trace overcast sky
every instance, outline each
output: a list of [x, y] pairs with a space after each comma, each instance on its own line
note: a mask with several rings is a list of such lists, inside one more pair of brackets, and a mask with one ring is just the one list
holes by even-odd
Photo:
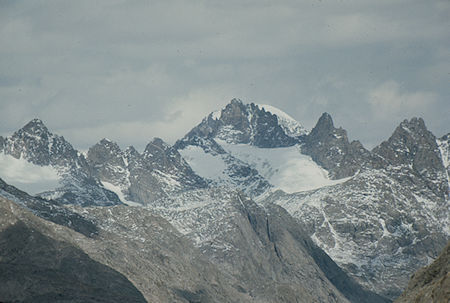
[[368, 149], [388, 138], [396, 126], [405, 118], [421, 116], [435, 135], [441, 136], [450, 131], [450, 1], [399, 0], [347, 1], [167, 1], [0, 1], [0, 134], [9, 135], [34, 117], [41, 118], [52, 131], [64, 136], [77, 148], [86, 149], [105, 136], [116, 141], [122, 146], [133, 145], [141, 149], [152, 137], [158, 136], [171, 143], [185, 134], [211, 111], [222, 108], [234, 97], [250, 102], [273, 105], [285, 111], [309, 129], [313, 127], [322, 112], [331, 113], [336, 125], [347, 129], [350, 139], [359, 139]]

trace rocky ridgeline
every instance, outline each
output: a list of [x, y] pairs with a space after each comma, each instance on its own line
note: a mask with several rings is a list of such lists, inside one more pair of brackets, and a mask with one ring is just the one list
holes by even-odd
[[66, 204], [93, 205], [113, 205], [121, 203], [117, 195], [103, 187], [99, 181], [92, 174], [91, 169], [84, 156], [76, 150], [61, 136], [55, 135], [50, 132], [40, 119], [34, 119], [12, 135], [2, 140], [1, 150], [4, 154], [9, 155], [17, 159], [24, 159], [29, 162], [41, 166], [52, 166], [57, 172], [60, 177], [59, 186], [53, 190], [41, 193], [40, 196], [46, 198], [51, 198]]
[[313, 160], [323, 167], [328, 170], [330, 178], [339, 179], [352, 176], [363, 168], [371, 159], [371, 155], [369, 151], [365, 149], [359, 141], [355, 141], [349, 142], [346, 131], [341, 128], [335, 128], [331, 116], [325, 112], [319, 119], [316, 125], [309, 134], [302, 142], [302, 152], [311, 156]]
[[297, 143], [297, 139], [291, 135], [288, 135], [283, 128], [283, 124], [280, 124], [277, 116], [254, 104], [245, 104], [241, 101], [237, 99], [233, 99], [228, 105], [219, 112], [210, 113], [199, 125], [194, 128], [182, 139], [176, 143], [175, 148], [182, 148], [187, 145], [196, 145], [198, 141], [212, 138], [224, 140], [229, 143], [240, 144], [250, 144], [258, 147], [265, 148], [283, 147], [295, 145]]
[[142, 155], [132, 147], [128, 147], [125, 151], [121, 151], [117, 144], [106, 139], [104, 139], [89, 149], [87, 156], [87, 160], [90, 165], [95, 176], [103, 182], [107, 182], [117, 187], [119, 194], [123, 194], [125, 199], [143, 204], [148, 204], [157, 199], [169, 196], [177, 192], [206, 187], [207, 182], [194, 173], [190, 167], [177, 151], [177, 150], [168, 145], [160, 139], [156, 138], [147, 145]]
[[386, 141], [382, 143], [373, 150], [373, 153], [381, 157], [382, 160], [386, 161], [389, 167], [400, 167], [407, 168], [417, 177], [423, 180], [430, 189], [438, 196], [444, 198], [448, 188], [448, 182], [446, 168], [444, 165], [444, 160], [438, 145], [438, 140], [426, 127], [422, 118], [414, 118], [409, 121], [405, 120], [398, 126], [391, 137]]
[[[286, 114], [272, 107], [252, 104], [233, 99], [225, 108], [209, 115], [172, 147], [156, 138], [140, 153], [132, 147], [122, 151], [117, 144], [105, 139], [90, 148], [86, 156], [77, 151], [61, 137], [51, 134], [40, 120], [34, 120], [8, 138], [0, 138], [0, 151], [16, 158], [22, 158], [37, 165], [56, 167], [61, 177], [60, 188], [39, 195], [56, 202], [27, 197], [21, 204], [47, 220], [52, 220], [46, 212], [60, 209], [53, 222], [70, 227], [64, 216], [72, 218], [74, 223], [84, 222], [71, 211], [65, 212], [62, 204], [95, 205], [115, 205], [122, 201], [140, 203], [170, 221], [196, 247], [176, 246], [180, 249], [195, 250], [214, 267], [206, 277], [217, 270], [226, 274], [219, 279], [231, 288], [220, 290], [239, 301], [252, 300], [312, 302], [317, 299], [327, 302], [360, 302], [363, 297], [377, 303], [396, 298], [407, 284], [407, 278], [416, 270], [436, 257], [449, 238], [448, 196], [449, 176], [449, 135], [437, 139], [426, 127], [422, 119], [404, 120], [390, 138], [371, 151], [367, 150], [357, 141], [349, 142], [346, 131], [335, 127], [330, 115], [324, 113], [310, 133]], [[152, 243], [145, 243], [150, 235], [134, 229], [133, 220], [141, 220], [135, 208], [113, 207], [113, 217], [99, 208], [76, 210], [86, 220], [108, 233], [105, 241], [117, 241], [124, 244], [119, 248], [134, 256], [128, 265], [137, 270], [123, 268], [120, 250], [114, 250], [118, 258], [97, 255], [88, 245], [85, 249], [105, 262], [111, 262], [136, 284], [145, 297], [154, 299], [147, 285], [164, 288], [165, 283], [179, 283], [171, 277], [156, 283], [157, 277], [144, 278], [139, 274], [140, 253], [126, 246], [139, 247], [148, 253]], [[315, 188], [289, 193], [281, 191], [272, 181], [281, 168], [263, 156], [280, 149], [297, 158], [298, 173], [309, 170], [327, 181]], [[160, 290], [172, 298], [183, 297], [187, 300], [208, 301], [218, 290], [201, 283], [176, 290]], [[173, 271], [177, 272], [183, 262], [173, 256]], [[2, 195], [14, 196], [15, 191], [4, 185]], [[192, 166], [207, 160], [206, 170]], [[155, 259], [163, 262], [170, 249]], [[245, 147], [247, 154], [232, 147]], [[39, 200], [46, 206], [40, 209]]]

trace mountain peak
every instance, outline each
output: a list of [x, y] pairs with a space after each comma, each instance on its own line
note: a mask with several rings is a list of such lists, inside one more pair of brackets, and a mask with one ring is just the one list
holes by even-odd
[[42, 124], [43, 124], [43, 121], [42, 120], [38, 118], [36, 118], [32, 119], [29, 123]]
[[95, 166], [96, 165], [100, 165], [106, 162], [110, 163], [114, 163], [116, 165], [124, 166], [123, 160], [121, 156], [121, 150], [117, 143], [113, 142], [108, 139], [104, 138], [93, 146], [89, 148], [87, 155], [87, 159], [90, 164]]
[[397, 166], [402, 165], [411, 166], [413, 170], [419, 175], [427, 179], [434, 180], [428, 186], [434, 189], [437, 194], [441, 193], [441, 188], [447, 184], [445, 169], [441, 157], [441, 153], [437, 142], [437, 138], [427, 129], [422, 118], [413, 118], [410, 120], [404, 120], [395, 130], [389, 139], [373, 149], [374, 153], [380, 156], [392, 166]]
[[419, 132], [427, 131], [427, 128], [423, 119], [421, 118], [414, 117], [409, 120], [409, 122], [406, 118], [403, 122], [400, 123], [400, 127], [406, 131]]
[[333, 119], [332, 118], [330, 114], [326, 112], [324, 112], [319, 119], [316, 125], [317, 128], [318, 124], [320, 126], [329, 129], [333, 129], [334, 127]]
[[299, 137], [307, 133], [305, 129], [295, 120], [280, 110], [270, 106], [261, 106], [253, 103], [249, 104], [245, 104], [239, 99], [233, 98], [222, 110], [213, 112], [203, 119], [202, 122], [193, 129], [182, 139], [176, 144], [177, 148], [191, 144], [196, 145], [200, 142], [199, 137], [205, 140], [214, 139], [218, 139], [235, 144], [248, 144], [260, 147], [281, 147], [292, 146], [299, 142]]
[[309, 134], [308, 132], [299, 122], [289, 115], [283, 111], [275, 107], [270, 105], [256, 104], [256, 106], [260, 108], [263, 112], [268, 112], [276, 116], [279, 124], [283, 129], [286, 134], [291, 137], [298, 137]]
[[170, 147], [167, 143], [162, 140], [161, 138], [155, 137], [152, 141], [148, 143], [144, 151], [144, 155], [153, 154], [156, 152], [156, 153], [163, 152], [169, 149]]
[[100, 140], [95, 146], [102, 146], [103, 149], [108, 150], [109, 153], [120, 154], [121, 152], [121, 150], [118, 144], [115, 142], [107, 138], [104, 138]]
[[312, 129], [309, 137], [314, 138], [319, 140], [323, 140], [334, 133], [336, 129], [335, 129], [333, 121], [331, 115], [325, 112], [321, 116], [313, 129]]
[[29, 122], [20, 130], [18, 131], [22, 131], [30, 134], [39, 135], [46, 134], [50, 134], [49, 130], [48, 129], [45, 125], [42, 120], [36, 118], [34, 119], [33, 119]]
[[100, 143], [103, 144], [109, 144], [114, 143], [113, 141], [107, 138], [104, 138], [100, 140]]
[[400, 124], [395, 130], [391, 137], [387, 141], [393, 144], [394, 143], [402, 142], [407, 145], [407, 141], [418, 141], [416, 142], [430, 141], [434, 142], [436, 138], [434, 136], [427, 128], [423, 119], [421, 118], [414, 117], [409, 120], [406, 119], [400, 123]]
[[239, 104], [243, 105], [243, 101], [241, 99], [237, 98], [233, 98], [230, 102], [230, 104]]
[[331, 177], [337, 179], [354, 175], [358, 171], [369, 156], [369, 152], [359, 142], [355, 141], [351, 143], [348, 141], [347, 132], [342, 128], [335, 128], [331, 115], [325, 112], [320, 117], [316, 125], [305, 139], [305, 143], [302, 148], [303, 152], [311, 156], [313, 160], [329, 171]]

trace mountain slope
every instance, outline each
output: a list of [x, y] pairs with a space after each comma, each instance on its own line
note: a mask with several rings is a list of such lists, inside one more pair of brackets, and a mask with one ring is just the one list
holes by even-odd
[[43, 199], [39, 197], [34, 197], [6, 183], [0, 178], [0, 196], [1, 196], [18, 204], [29, 210], [38, 217], [69, 228], [88, 237], [92, 237], [98, 234], [98, 227], [89, 220], [72, 211], [60, 203], [56, 201]]
[[414, 302], [420, 303], [431, 302], [450, 302], [450, 242], [449, 242], [437, 259], [433, 263], [426, 267], [422, 268], [412, 276], [407, 288], [395, 302], [399, 303]]
[[235, 287], [239, 283], [232, 278], [221, 273], [217, 268], [202, 257], [199, 251], [165, 220], [146, 209], [126, 206], [83, 208], [74, 208], [83, 219], [95, 225], [97, 232], [94, 236], [88, 237], [64, 226], [58, 225], [38, 217], [15, 202], [10, 201], [0, 196], [0, 239], [1, 253], [0, 266], [5, 270], [1, 270], [0, 301], [24, 300], [28, 302], [40, 302], [57, 301], [57, 295], [61, 294], [61, 300], [68, 300], [72, 302], [158, 302], [212, 302], [216, 300], [223, 302], [251, 302], [250, 298]]
[[12, 202], [0, 197], [1, 224], [0, 229], [0, 302], [68, 302], [146, 302], [141, 293], [121, 274], [107, 266], [95, 261], [76, 246], [61, 239], [56, 239], [46, 233], [52, 233], [48, 231], [42, 221], [29, 213], [24, 212]]
[[[450, 133], [446, 135], [436, 141], [440, 151], [443, 164], [447, 171], [447, 175], [448, 185], [450, 189]], [[446, 192], [448, 193], [446, 194], [450, 196], [450, 192]]]
[[286, 212], [275, 205], [267, 205], [263, 208], [241, 193], [221, 188], [215, 189], [192, 191], [166, 199], [158, 200], [151, 204], [151, 209], [167, 219], [179, 230], [194, 241], [195, 245], [215, 264], [223, 271], [233, 275], [257, 302], [312, 302], [317, 300], [323, 302], [346, 302], [345, 296], [352, 302], [389, 302], [384, 299], [363, 289], [346, 275], [328, 256], [315, 246], [297, 222]]

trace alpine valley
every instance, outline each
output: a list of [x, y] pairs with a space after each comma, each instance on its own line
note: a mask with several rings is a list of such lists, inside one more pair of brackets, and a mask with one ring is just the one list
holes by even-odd
[[[358, 141], [349, 142], [345, 129], [335, 127], [331, 115], [324, 113], [311, 131], [281, 110], [269, 105], [250, 104], [234, 99], [222, 109], [211, 113], [172, 146], [155, 137], [142, 152], [130, 146], [123, 151], [117, 143], [103, 138], [86, 152], [78, 151], [61, 136], [52, 133], [40, 119], [34, 119], [16, 132], [0, 140], [0, 302], [392, 302], [408, 287], [409, 293], [399, 298], [406, 300], [417, 293], [416, 284], [428, 277], [423, 270], [409, 283], [414, 272], [432, 263], [446, 246], [450, 238], [449, 175], [450, 134], [438, 138], [429, 131], [420, 117], [402, 121], [390, 137], [372, 150], [368, 150]], [[439, 282], [433, 282], [424, 298], [436, 293], [440, 299], [449, 300], [450, 293], [439, 290]], [[439, 277], [447, 277], [449, 272], [441, 272], [449, 262], [440, 257]]]

